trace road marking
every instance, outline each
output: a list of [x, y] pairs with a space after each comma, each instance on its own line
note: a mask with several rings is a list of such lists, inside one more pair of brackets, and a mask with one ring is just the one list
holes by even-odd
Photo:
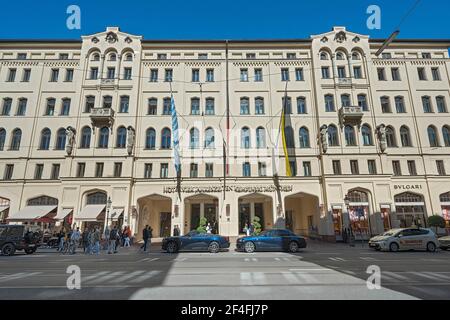
[[430, 276], [433, 276], [442, 280], [450, 280], [450, 277], [442, 274], [440, 273], [424, 272], [422, 273], [425, 274], [426, 274]]
[[139, 276], [134, 279], [133, 279], [128, 282], [135, 283], [139, 283], [151, 278], [162, 272], [160, 271], [152, 270], [154, 271], [151, 271], [146, 274]]
[[339, 262], [343, 262], [347, 260], [344, 259], [339, 257], [330, 257], [329, 259], [333, 261]]
[[0, 278], [0, 282], [5, 282], [13, 280], [21, 279], [34, 276], [41, 274], [43, 273], [41, 272], [34, 272], [30, 273], [18, 273], [6, 276], [2, 276], [4, 277]]
[[159, 258], [154, 258], [149, 261], [150, 262], [156, 261], [161, 259]]
[[392, 280], [409, 281], [409, 278], [398, 274], [393, 272], [388, 271], [384, 271], [383, 273], [382, 271], [382, 279], [386, 277], [386, 278], [390, 278]]
[[103, 282], [108, 281], [120, 276], [125, 272], [123, 271], [117, 271], [119, 272], [114, 272], [107, 275], [102, 276], [96, 279], [92, 279], [94, 280], [90, 282], [90, 284], [94, 284]]
[[360, 257], [361, 260], [370, 261], [376, 261], [376, 259], [371, 257]]
[[137, 261], [139, 262], [144, 262], [150, 260], [150, 258], [146, 258], [144, 259]]
[[128, 280], [138, 276], [145, 272], [146, 271], [139, 270], [141, 271], [135, 271], [127, 275], [125, 275], [116, 279], [111, 280], [111, 283], [120, 283]]
[[442, 278], [438, 278], [434, 273], [428, 274], [425, 272], [410, 272], [410, 273], [420, 277], [425, 278], [431, 280], [438, 281], [442, 281]]
[[277, 261], [281, 261], [281, 259], [279, 258], [273, 258]]
[[254, 262], [257, 262], [259, 260], [256, 258], [252, 258], [253, 263]]
[[288, 262], [292, 261], [288, 258], [283, 258], [284, 261], [290, 261]]
[[295, 272], [299, 273], [297, 272], [313, 271], [332, 271], [332, 270], [324, 268], [306, 268], [302, 269], [289, 269], [289, 271]]
[[187, 260], [187, 258], [177, 258], [171, 261], [175, 262], [182, 262]]
[[82, 282], [84, 281], [88, 281], [92, 279], [94, 279], [100, 277], [109, 273], [109, 271], [100, 271], [102, 272], [98, 272], [90, 276], [84, 277], [82, 277]]
[[264, 273], [262, 272], [253, 272], [255, 273], [247, 272], [241, 272], [240, 275], [240, 281], [242, 285], [263, 285], [267, 284], [266, 278]]

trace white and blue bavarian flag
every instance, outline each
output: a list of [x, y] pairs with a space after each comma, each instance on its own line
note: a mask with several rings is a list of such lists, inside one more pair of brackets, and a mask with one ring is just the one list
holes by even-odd
[[179, 130], [177, 114], [176, 110], [175, 105], [173, 94], [171, 96], [171, 105], [172, 127], [172, 137], [173, 141], [174, 159], [175, 171], [176, 169], [177, 176], [179, 176], [181, 172], [180, 152], [179, 151]]

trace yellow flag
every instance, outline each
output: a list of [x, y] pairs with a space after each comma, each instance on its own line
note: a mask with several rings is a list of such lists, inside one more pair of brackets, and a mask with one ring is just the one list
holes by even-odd
[[286, 174], [288, 177], [292, 177], [292, 172], [291, 170], [289, 157], [287, 145], [286, 140], [286, 131], [285, 133], [286, 127], [286, 113], [287, 98], [286, 96], [284, 103], [283, 109], [282, 111], [281, 126], [282, 138], [283, 148], [285, 156], [286, 168]]

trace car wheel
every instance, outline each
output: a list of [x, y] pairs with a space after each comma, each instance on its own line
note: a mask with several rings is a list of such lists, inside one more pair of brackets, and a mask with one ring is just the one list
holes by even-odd
[[2, 255], [9, 256], [13, 256], [16, 250], [15, 246], [12, 244], [6, 244], [1, 248], [2, 254]]
[[429, 244], [428, 242], [426, 248], [428, 252], [435, 252], [436, 250], [436, 246], [433, 242], [429, 242]]
[[245, 251], [245, 252], [249, 253], [253, 253], [256, 249], [255, 244], [252, 242], [246, 242], [244, 247]]
[[176, 253], [178, 251], [178, 247], [176, 243], [172, 241], [167, 244], [167, 249], [166, 249], [168, 253]]
[[25, 253], [28, 255], [34, 254], [36, 251], [36, 249], [28, 248], [26, 250], [25, 248]]
[[214, 241], [210, 243], [208, 249], [210, 253], [218, 253], [220, 249], [220, 247], [219, 243], [218, 243]]
[[396, 243], [394, 242], [390, 244], [389, 248], [391, 252], [397, 252], [399, 249], [399, 245]]
[[289, 247], [288, 248], [289, 252], [294, 253], [298, 252], [299, 248], [299, 246], [297, 242], [293, 241], [289, 243]]

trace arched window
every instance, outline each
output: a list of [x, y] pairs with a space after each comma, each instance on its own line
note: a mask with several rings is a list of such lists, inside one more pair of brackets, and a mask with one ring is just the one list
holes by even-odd
[[206, 98], [205, 105], [205, 114], [208, 115], [214, 115], [215, 113], [215, 102], [214, 98]]
[[358, 52], [353, 52], [352, 55], [352, 60], [361, 60], [360, 56]]
[[81, 137], [80, 148], [86, 149], [90, 148], [91, 138], [91, 128], [89, 127], [84, 127], [81, 132]]
[[363, 111], [368, 111], [368, 109], [367, 96], [364, 94], [360, 94], [357, 96], [358, 100], [358, 106], [361, 107]]
[[348, 192], [348, 198], [350, 202], [357, 203], [368, 203], [369, 201], [368, 193], [367, 193], [363, 191], [355, 190]]
[[0, 151], [3, 151], [4, 149], [6, 137], [6, 130], [2, 128], [0, 130]]
[[385, 96], [384, 96], [380, 98], [380, 100], [383, 114], [384, 113], [389, 113], [393, 112], [391, 110], [390, 101], [389, 97]]
[[439, 147], [439, 141], [436, 128], [433, 126], [429, 126], [428, 129], [428, 136], [431, 148], [432, 147]]
[[148, 128], [150, 129], [147, 129], [146, 133], [145, 148], [148, 149], [155, 149], [156, 141], [156, 131], [152, 128]]
[[41, 135], [40, 146], [40, 150], [49, 150], [50, 146], [51, 133], [50, 129], [46, 128], [42, 130]]
[[212, 128], [207, 128], [205, 131], [205, 148], [214, 148], [215, 146], [215, 136], [214, 129]]
[[401, 96], [396, 96], [395, 98], [395, 102], [396, 112], [399, 113], [405, 113], [406, 111], [404, 102], [404, 98]]
[[361, 129], [362, 136], [363, 140], [363, 145], [366, 146], [371, 146], [373, 145], [373, 141], [371, 128], [367, 125], [363, 125]]
[[450, 202], [450, 192], [446, 192], [448, 193], [441, 194], [440, 197], [440, 202]]
[[58, 204], [58, 199], [46, 196], [42, 196], [40, 197], [35, 198], [27, 200], [27, 205], [30, 206], [57, 206]]
[[442, 129], [443, 137], [444, 141], [444, 145], [447, 147], [450, 147], [450, 127], [448, 126], [444, 126]]
[[117, 55], [115, 53], [111, 53], [109, 56], [109, 61], [116, 61], [117, 59]]
[[264, 98], [260, 97], [256, 97], [258, 98], [255, 98], [255, 114], [260, 115], [265, 114], [264, 102]]
[[240, 99], [240, 113], [243, 115], [248, 115], [250, 113], [249, 104], [249, 99], [245, 97]]
[[302, 127], [301, 129], [300, 127], [299, 134], [300, 148], [310, 148], [310, 142], [309, 131], [306, 127]]
[[293, 129], [291, 126], [286, 126], [285, 131], [286, 144], [287, 148], [295, 148], [294, 130]]
[[388, 126], [387, 128], [386, 126], [386, 138], [387, 146], [390, 147], [397, 147], [396, 137], [395, 135], [395, 131], [392, 127]]
[[345, 134], [346, 145], [349, 146], [356, 146], [356, 140], [354, 127], [347, 125], [344, 130]]
[[241, 129], [241, 148], [245, 149], [249, 149], [251, 146], [251, 140], [250, 131], [248, 127], [245, 127]]
[[320, 60], [329, 60], [329, 57], [327, 52], [322, 51], [320, 54]]
[[92, 61], [99, 61], [100, 59], [100, 54], [98, 53], [93, 53], [92, 56]]
[[66, 143], [66, 130], [62, 128], [57, 131], [56, 148], [56, 150], [64, 150]]
[[127, 129], [125, 127], [121, 127], [117, 129], [116, 147], [119, 148], [125, 148], [126, 146], [127, 133]]
[[161, 133], [161, 148], [164, 149], [170, 149], [171, 147], [171, 132], [169, 128], [164, 128]]
[[325, 95], [325, 111], [328, 112], [334, 112], [335, 110], [334, 99], [333, 95], [329, 94], [327, 95]]
[[86, 205], [100, 205], [107, 204], [107, 194], [103, 192], [97, 192], [95, 193], [94, 193], [87, 195], [86, 200]]
[[200, 115], [200, 99], [195, 97], [196, 98], [191, 98], [191, 115]]
[[190, 131], [190, 147], [191, 149], [195, 149], [199, 148], [200, 134], [198, 129], [196, 128], [192, 128]]
[[266, 148], [266, 130], [262, 127], [258, 127], [256, 130], [256, 142], [257, 148]]
[[297, 100], [297, 113], [300, 114], [307, 114], [306, 98], [304, 97], [298, 97]]
[[109, 138], [109, 128], [107, 127], [102, 127], [99, 131], [99, 137], [98, 144], [98, 148], [102, 148], [104, 149], [108, 148]]
[[131, 53], [127, 53], [125, 56], [125, 61], [133, 61], [133, 55]]
[[15, 151], [19, 150], [21, 142], [22, 131], [18, 128], [14, 130], [12, 134], [11, 145], [10, 149], [14, 151]]
[[328, 142], [329, 146], [333, 147], [335, 146], [339, 146], [339, 142], [338, 133], [337, 127], [334, 125], [330, 125], [328, 128], [327, 133], [328, 131]]
[[411, 147], [412, 145], [411, 141], [410, 132], [409, 128], [405, 126], [403, 126], [400, 128], [400, 132], [401, 142], [403, 147]]
[[341, 95], [341, 102], [343, 107], [350, 107], [351, 103], [350, 100], [350, 95], [346, 94], [342, 94], [344, 95]]
[[345, 56], [344, 53], [340, 52], [337, 52], [336, 55], [336, 60], [345, 60]]

